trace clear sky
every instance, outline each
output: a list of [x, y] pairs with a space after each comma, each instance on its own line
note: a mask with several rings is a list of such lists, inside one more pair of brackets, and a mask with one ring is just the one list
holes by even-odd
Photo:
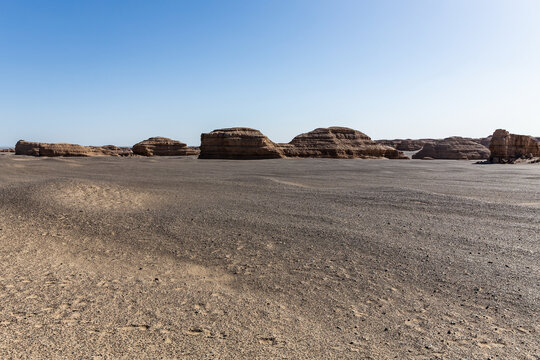
[[0, 0], [0, 145], [12, 145], [19, 139], [99, 145], [106, 144], [129, 145], [151, 136], [167, 136], [198, 146], [200, 133], [223, 127], [246, 126], [259, 129], [276, 142], [289, 142], [295, 135], [320, 127], [338, 125], [356, 128], [375, 139], [461, 136], [482, 137], [499, 128], [540, 137], [540, 0], [185, 0], [94, 0], [90, 1], [56, 0]]

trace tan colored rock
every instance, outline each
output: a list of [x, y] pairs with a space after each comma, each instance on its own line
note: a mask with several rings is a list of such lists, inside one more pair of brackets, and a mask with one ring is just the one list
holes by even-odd
[[499, 129], [494, 132], [490, 146], [491, 155], [489, 161], [495, 163], [511, 163], [524, 161], [527, 162], [536, 162], [540, 156], [540, 143], [534, 138], [530, 136], [510, 134], [507, 130]]
[[200, 147], [196, 146], [187, 146], [185, 152], [186, 150], [186, 154], [184, 155], [199, 155], [200, 153]]
[[[431, 139], [427, 138], [425, 139], [405, 139], [383, 140], [376, 140], [377, 143], [383, 144], [394, 148], [401, 151], [417, 151], [422, 149], [426, 143], [435, 144], [443, 139]], [[491, 135], [484, 138], [475, 138], [470, 139], [488, 148], [490, 144], [491, 139]]]
[[131, 148], [129, 147], [120, 147], [113, 145], [104, 145], [106, 146], [96, 147], [89, 147], [95, 149], [96, 149], [101, 152], [106, 156], [132, 156], [133, 152]]
[[426, 143], [434, 143], [437, 141], [434, 139], [419, 139], [415, 140], [411, 139], [395, 139], [393, 140], [376, 140], [375, 142], [392, 147], [398, 150], [403, 151], [416, 151], [421, 150]]
[[16, 143], [15, 152], [16, 155], [42, 156], [51, 157], [80, 157], [103, 156], [128, 156], [132, 154], [130, 149], [122, 148], [112, 145], [108, 145], [99, 147], [93, 146], [84, 146], [76, 144], [62, 143], [48, 143], [30, 142], [21, 140]]
[[198, 148], [188, 147], [183, 143], [179, 141], [163, 137], [152, 137], [134, 145], [132, 149], [133, 149], [134, 154], [145, 156], [177, 156], [196, 155], [199, 153]]
[[488, 148], [489, 148], [491, 142], [492, 136], [491, 134], [490, 136], [483, 138], [479, 138], [471, 139], [474, 141]]
[[284, 155], [280, 148], [259, 131], [254, 129], [238, 127], [236, 128], [218, 129], [211, 132], [201, 134], [200, 159], [261, 159], [282, 158]]
[[471, 160], [486, 159], [489, 157], [490, 153], [488, 148], [468, 138], [456, 137], [451, 137], [444, 139], [435, 141], [435, 143], [429, 143], [425, 144], [421, 151], [413, 155], [413, 159], [422, 159], [426, 158], [456, 160]]
[[298, 135], [288, 144], [280, 145], [286, 156], [291, 157], [339, 158], [378, 158], [401, 159], [408, 159], [403, 153], [391, 147], [372, 141], [370, 137], [359, 131], [344, 127], [331, 127], [327, 128], [318, 128], [310, 132]]

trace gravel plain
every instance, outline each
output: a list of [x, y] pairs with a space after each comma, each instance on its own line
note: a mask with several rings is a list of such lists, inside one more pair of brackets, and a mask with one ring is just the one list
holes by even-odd
[[290, 159], [247, 161], [199, 160], [193, 157], [151, 158], [37, 158], [0, 154], [0, 359], [76, 358], [81, 359], [528, 359], [540, 359], [540, 165], [478, 165], [468, 161]]

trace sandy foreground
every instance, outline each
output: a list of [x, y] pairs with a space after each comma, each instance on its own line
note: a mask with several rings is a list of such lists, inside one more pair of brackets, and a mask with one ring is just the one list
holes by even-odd
[[194, 158], [35, 158], [0, 155], [0, 358], [161, 359], [540, 359], [540, 165], [476, 165], [467, 161], [411, 161], [300, 159], [248, 161], [198, 160]]

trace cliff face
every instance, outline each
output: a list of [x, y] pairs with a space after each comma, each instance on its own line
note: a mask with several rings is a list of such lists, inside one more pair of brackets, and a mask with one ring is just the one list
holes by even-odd
[[274, 143], [265, 136], [259, 131], [254, 129], [237, 127], [239, 128], [218, 129], [211, 132], [201, 134], [200, 159], [260, 159], [283, 158], [284, 154], [277, 144]]
[[330, 127], [328, 128], [318, 128], [310, 132], [298, 135], [288, 144], [281, 145], [286, 156], [293, 157], [337, 158], [378, 158], [401, 159], [408, 159], [402, 152], [392, 147], [374, 142], [370, 137], [363, 133], [353, 129], [342, 127]]
[[507, 131], [502, 129], [498, 129], [493, 134], [490, 146], [491, 155], [489, 160], [494, 163], [511, 163], [521, 159], [525, 161], [529, 160], [532, 161], [540, 157], [540, 143], [534, 138], [530, 136], [512, 134]]

